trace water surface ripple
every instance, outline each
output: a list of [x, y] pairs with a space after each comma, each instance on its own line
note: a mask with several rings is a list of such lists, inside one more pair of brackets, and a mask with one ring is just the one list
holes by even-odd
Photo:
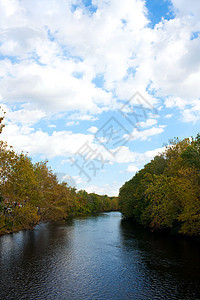
[[107, 299], [200, 299], [200, 245], [196, 242], [175, 237], [152, 233], [128, 221], [123, 221], [119, 212], [113, 212], [85, 217], [76, 218], [63, 225], [41, 224], [31, 231], [25, 231], [0, 237], [0, 299], [68, 299], [84, 299]]

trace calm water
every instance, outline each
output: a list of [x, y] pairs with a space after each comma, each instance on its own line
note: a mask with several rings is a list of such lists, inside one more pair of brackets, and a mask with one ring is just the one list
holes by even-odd
[[26, 231], [0, 237], [0, 299], [107, 299], [200, 299], [200, 247], [198, 243], [177, 238], [153, 234], [130, 222], [121, 221], [121, 214], [116, 212], [75, 219], [64, 225], [41, 224], [32, 231]]

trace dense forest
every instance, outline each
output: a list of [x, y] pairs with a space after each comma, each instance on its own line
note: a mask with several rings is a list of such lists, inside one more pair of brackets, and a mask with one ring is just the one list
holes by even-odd
[[176, 233], [179, 233], [191, 236], [200, 236], [200, 135], [198, 134], [196, 138], [187, 138], [183, 140], [175, 139], [170, 142], [163, 153], [157, 156], [149, 163], [144, 166], [144, 168], [137, 172], [133, 178], [122, 186], [119, 193], [119, 206], [122, 213], [127, 217], [132, 218], [137, 222], [154, 230], [165, 230]]
[[[18, 154], [4, 142], [0, 140], [0, 234], [26, 229], [32, 228], [41, 220], [54, 220], [52, 221], [65, 220], [72, 216], [97, 212], [109, 211], [118, 209], [118, 199], [115, 197], [101, 196], [93, 193], [89, 195], [85, 190], [78, 191], [64, 182], [60, 183], [47, 164], [47, 161], [35, 163], [32, 163], [31, 159], [26, 154], [22, 153]], [[2, 122], [5, 117], [0, 117], [0, 134], [4, 126]]]

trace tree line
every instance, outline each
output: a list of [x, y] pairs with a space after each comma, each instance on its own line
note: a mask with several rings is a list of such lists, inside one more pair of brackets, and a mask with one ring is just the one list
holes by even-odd
[[[69, 186], [66, 182], [60, 182], [49, 166], [47, 161], [33, 163], [29, 156], [23, 153], [17, 154], [13, 148], [7, 145], [8, 144], [0, 140], [0, 234], [34, 227], [41, 220], [54, 220], [52, 221], [64, 220], [75, 215], [116, 210], [118, 209], [118, 201], [117, 197], [111, 197], [98, 195], [94, 193], [88, 193], [83, 190], [78, 191], [73, 187]], [[0, 134], [4, 126], [2, 122], [4, 117], [0, 117]]]
[[182, 140], [176, 139], [170, 141], [163, 153], [157, 156], [149, 163], [144, 166], [144, 168], [137, 172], [133, 178], [125, 183], [120, 189], [119, 196], [119, 208], [126, 218], [132, 218], [137, 222], [145, 226], [150, 227], [153, 231], [160, 230], [165, 230], [176, 233], [179, 233], [191, 236], [200, 236], [200, 136], [199, 134], [194, 138], [186, 138]]

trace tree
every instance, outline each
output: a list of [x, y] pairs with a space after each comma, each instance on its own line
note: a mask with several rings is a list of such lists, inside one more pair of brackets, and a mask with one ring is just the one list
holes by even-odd
[[121, 187], [119, 195], [119, 203], [120, 209], [125, 216], [134, 218], [138, 222], [144, 225], [149, 226], [154, 230], [167, 229], [189, 235], [200, 235], [200, 135], [198, 134], [196, 138], [187, 138], [181, 141], [177, 138], [171, 141], [169, 146], [167, 146], [164, 153], [156, 157], [135, 175], [131, 180], [127, 182]]
[[[37, 183], [36, 178], [31, 160], [31, 159], [22, 153], [19, 155], [14, 154], [11, 151], [10, 156], [12, 158], [9, 165], [10, 167], [10, 171], [6, 175], [5, 181], [3, 187], [3, 191], [5, 195], [9, 195], [9, 197], [14, 201], [21, 202], [28, 201], [26, 200], [34, 201], [37, 197]], [[14, 155], [13, 157], [11, 156]]]
[[[76, 192], [76, 188], [72, 188], [65, 182], [59, 183], [56, 176], [48, 166], [46, 161], [33, 164], [27, 154], [22, 153], [18, 154], [4, 142], [0, 141], [0, 234], [3, 233], [27, 228], [31, 228], [38, 223], [40, 219], [49, 220], [64, 220], [70, 216], [87, 213], [105, 211], [111, 210], [113, 207], [117, 208], [117, 200], [109, 198], [108, 196], [101, 196], [94, 194], [89, 194], [85, 191]], [[0, 118], [0, 134], [4, 126], [2, 123], [4, 116]]]
[[5, 113], [1, 107], [0, 105], [0, 112], [2, 116], [0, 116], [0, 135], [4, 126], [6, 126], [1, 122], [3, 122]]

